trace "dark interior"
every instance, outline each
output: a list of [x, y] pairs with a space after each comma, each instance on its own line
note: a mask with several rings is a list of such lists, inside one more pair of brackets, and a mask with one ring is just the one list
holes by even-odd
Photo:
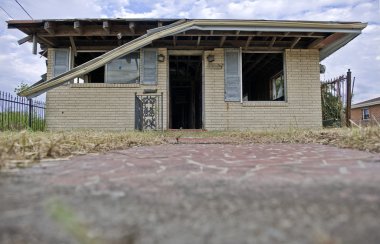
[[[243, 86], [243, 97], [248, 97], [248, 101], [269, 101], [273, 100], [272, 95], [272, 78], [278, 74], [283, 70], [283, 53], [242, 53], [242, 68], [243, 74], [242, 78]], [[279, 100], [284, 100], [284, 97], [276, 99]]]
[[175, 129], [202, 129], [202, 56], [169, 56], [169, 67], [170, 71], [169, 75], [170, 83], [170, 128]]
[[[105, 67], [103, 66], [87, 74], [88, 79], [88, 83], [104, 83], [105, 81]], [[76, 57], [74, 58], [75, 62], [75, 66], [77, 66], [89, 61], [105, 53], [97, 52], [84, 52], [82, 53], [78, 53]]]

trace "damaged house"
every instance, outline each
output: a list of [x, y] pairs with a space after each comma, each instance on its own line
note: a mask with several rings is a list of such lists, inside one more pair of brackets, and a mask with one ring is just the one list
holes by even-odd
[[322, 126], [320, 82], [320, 62], [355, 38], [366, 27], [366, 23], [352, 22], [276, 21], [252, 20], [221, 20], [135, 19], [59, 19], [55, 20], [8, 20], [8, 28], [16, 28], [28, 35], [18, 43], [32, 42], [35, 55], [39, 43], [42, 50], [41, 54], [47, 58], [47, 69], [46, 78], [38, 82], [19, 95], [31, 98], [47, 92], [47, 127], [52, 130], [59, 130], [83, 128], [115, 130], [154, 129], [204, 129], [209, 130], [286, 128], [291, 127], [310, 128]]

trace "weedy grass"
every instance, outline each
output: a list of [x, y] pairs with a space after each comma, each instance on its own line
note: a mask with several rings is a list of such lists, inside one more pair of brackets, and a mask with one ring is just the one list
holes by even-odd
[[315, 143], [319, 144], [332, 145], [343, 148], [350, 148], [380, 153], [380, 127], [368, 127], [366, 128], [348, 128], [309, 130], [292, 129], [284, 130], [248, 131], [221, 131], [199, 132], [178, 131], [156, 132], [121, 132], [87, 131], [45, 132], [35, 132], [31, 131], [13, 132], [12, 131], [0, 132], [0, 169], [4, 167], [17, 166], [21, 167], [45, 158], [62, 158], [74, 155], [97, 152], [103, 152], [120, 149], [126, 149], [135, 146], [141, 146], [163, 144], [177, 141], [172, 139], [188, 137], [199, 138], [221, 138], [225, 141], [236, 144], [241, 143]]

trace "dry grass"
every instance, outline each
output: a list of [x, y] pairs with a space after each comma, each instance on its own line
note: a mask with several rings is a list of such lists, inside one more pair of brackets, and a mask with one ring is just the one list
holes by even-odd
[[111, 150], [129, 148], [134, 146], [151, 145], [167, 143], [171, 139], [182, 137], [189, 137], [222, 138], [233, 143], [316, 143], [333, 145], [344, 148], [351, 148], [376, 152], [380, 152], [380, 127], [371, 127], [359, 129], [342, 129], [298, 130], [294, 129], [286, 130], [256, 131], [228, 131], [206, 132], [184, 132], [180, 131], [172, 132], [108, 132], [86, 131], [56, 132], [32, 132], [28, 131], [16, 132], [0, 132], [0, 168], [15, 164], [20, 166], [46, 158], [58, 158], [67, 157], [73, 155], [95, 152], [103, 152]]

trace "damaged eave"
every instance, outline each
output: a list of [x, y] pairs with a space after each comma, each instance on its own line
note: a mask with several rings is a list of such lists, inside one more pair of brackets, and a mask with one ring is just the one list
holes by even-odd
[[153, 41], [164, 37], [171, 36], [190, 30], [223, 30], [246, 31], [262, 31], [301, 32], [336, 32], [345, 33], [345, 38], [338, 39], [335, 46], [329, 45], [321, 50], [324, 56], [329, 55], [361, 33], [361, 30], [367, 25], [362, 23], [350, 23], [346, 24], [325, 22], [304, 22], [272, 21], [257, 21], [235, 20], [180, 20], [175, 23], [148, 30], [146, 34], [112, 50], [102, 55], [72, 69], [65, 73], [23, 91], [19, 95], [31, 98], [43, 93], [68, 81], [90, 72], [104, 65], [113, 60], [149, 45]]

